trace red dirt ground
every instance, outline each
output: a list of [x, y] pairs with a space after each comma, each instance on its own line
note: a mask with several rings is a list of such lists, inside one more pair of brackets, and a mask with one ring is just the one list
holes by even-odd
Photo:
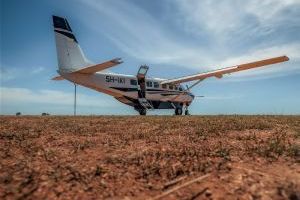
[[0, 121], [0, 199], [163, 199], [300, 199], [300, 116], [191, 116], [103, 117], [59, 117], [55, 116], [35, 117], [24, 116], [18, 117], [1, 116]]

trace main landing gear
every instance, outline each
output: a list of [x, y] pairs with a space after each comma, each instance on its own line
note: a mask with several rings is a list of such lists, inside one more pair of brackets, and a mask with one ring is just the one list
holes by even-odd
[[183, 106], [177, 107], [175, 109], [175, 115], [182, 115], [183, 113], [183, 107], [185, 111], [184, 112], [185, 115], [191, 115], [189, 113], [188, 106], [190, 105], [187, 104], [185, 105], [181, 105]]
[[141, 115], [144, 116], [147, 114], [147, 109], [143, 107], [139, 106], [137, 106], [133, 108]]
[[146, 109], [139, 109], [138, 111], [140, 115], [146, 115], [147, 111]]

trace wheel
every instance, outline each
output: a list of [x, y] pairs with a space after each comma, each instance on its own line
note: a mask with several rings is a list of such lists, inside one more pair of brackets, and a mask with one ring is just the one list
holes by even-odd
[[182, 108], [181, 107], [177, 107], [175, 110], [175, 115], [182, 115]]
[[147, 113], [146, 109], [139, 109], [139, 114], [142, 115], [146, 115], [146, 111]]
[[189, 111], [187, 110], [185, 110], [185, 115], [189, 115]]

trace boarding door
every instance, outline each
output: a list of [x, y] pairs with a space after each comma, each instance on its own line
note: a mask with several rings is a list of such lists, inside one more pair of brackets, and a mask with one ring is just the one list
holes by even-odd
[[137, 74], [138, 86], [138, 98], [141, 99], [146, 98], [146, 83], [145, 79], [146, 75], [147, 72], [149, 67], [145, 65], [142, 65], [139, 70]]

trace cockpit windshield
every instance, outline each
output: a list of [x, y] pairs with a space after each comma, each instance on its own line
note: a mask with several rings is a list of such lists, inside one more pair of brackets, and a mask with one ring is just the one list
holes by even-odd
[[179, 85], [179, 91], [183, 91], [184, 89], [182, 85]]
[[140, 67], [140, 70], [139, 68], [138, 74], [146, 74], [148, 69], [147, 67], [142, 67], [144, 66]]

